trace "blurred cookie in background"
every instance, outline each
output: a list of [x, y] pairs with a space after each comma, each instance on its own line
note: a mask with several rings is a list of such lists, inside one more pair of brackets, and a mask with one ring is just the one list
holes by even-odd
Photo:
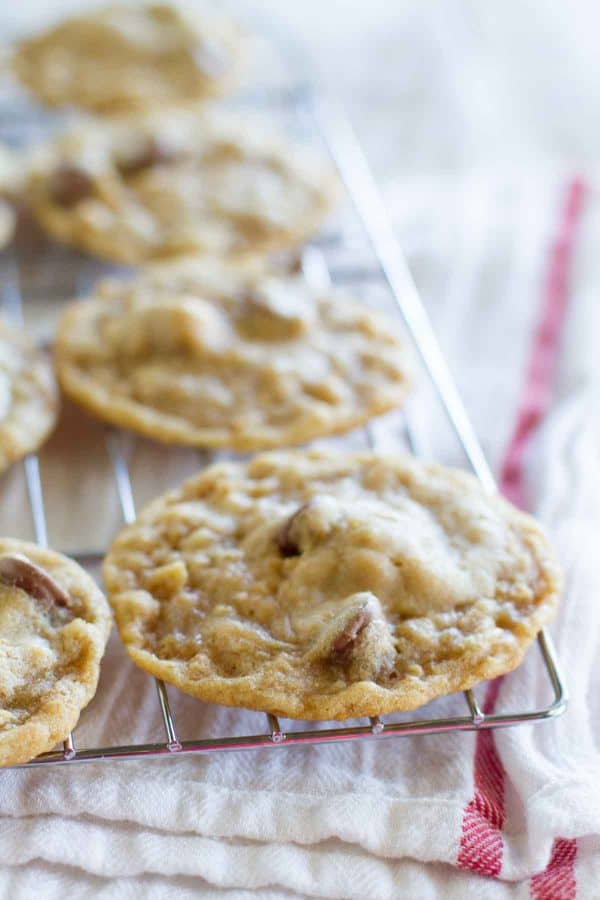
[[101, 418], [163, 442], [244, 451], [295, 444], [353, 428], [386, 411], [402, 405], [409, 389], [412, 359], [393, 322], [347, 296], [313, 289], [304, 279], [213, 260], [186, 260], [158, 267], [131, 280], [109, 280], [98, 285], [92, 297], [69, 305], [58, 325], [55, 348], [58, 376], [67, 395]]
[[0, 318], [0, 474], [12, 463], [39, 447], [46, 439], [54, 427], [57, 418], [59, 406], [58, 392], [50, 361], [46, 354], [34, 346], [23, 331], [10, 328]]
[[167, 4], [113, 4], [67, 19], [38, 35], [23, 40], [14, 48], [13, 69], [19, 79], [43, 103], [53, 106], [75, 106], [103, 115], [118, 115], [169, 105], [187, 103], [226, 93], [235, 84], [243, 55], [244, 38], [239, 28], [228, 19], [207, 14], [188, 17], [174, 6]]
[[289, 247], [315, 234], [332, 207], [336, 196], [336, 180], [329, 162], [304, 144], [291, 142], [258, 117], [213, 108], [175, 111], [116, 122], [86, 122], [42, 146], [34, 156], [26, 193], [33, 213], [49, 234], [58, 240], [112, 261], [136, 264], [155, 259], [202, 252], [240, 257]]

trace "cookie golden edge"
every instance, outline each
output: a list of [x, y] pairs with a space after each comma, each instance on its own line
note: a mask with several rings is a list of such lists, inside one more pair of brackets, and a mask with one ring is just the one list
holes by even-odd
[[[43, 414], [37, 413], [35, 417], [35, 427], [31, 427], [31, 416], [18, 414], [16, 422], [12, 422], [9, 409], [9, 421], [4, 420], [0, 421], [0, 474], [7, 470], [10, 466], [30, 453], [34, 452], [42, 446], [55, 429], [60, 411], [60, 399], [58, 386], [50, 358], [31, 341], [25, 332], [12, 328], [0, 318], [0, 339], [15, 343], [23, 352], [29, 355], [31, 362], [29, 369], [17, 377], [33, 376], [37, 390], [37, 395], [43, 402]], [[27, 420], [23, 429], [21, 419]]]
[[[111, 553], [136, 530], [136, 524], [128, 526], [117, 536], [103, 563], [103, 576], [119, 633], [129, 656], [138, 667], [202, 701], [274, 714], [286, 718], [314, 721], [345, 720], [414, 710], [437, 698], [472, 688], [478, 684], [511, 672], [521, 664], [527, 651], [540, 632], [555, 617], [563, 585], [563, 576], [547, 537], [537, 522], [529, 515], [521, 512], [501, 497], [496, 500], [509, 509], [538, 565], [539, 577], [535, 612], [517, 627], [515, 645], [509, 648], [499, 642], [485, 647], [482, 652], [465, 654], [441, 664], [439, 673], [423, 682], [415, 676], [405, 676], [391, 691], [371, 681], [360, 681], [335, 693], [314, 693], [298, 696], [280, 688], [266, 666], [257, 679], [255, 675], [233, 677], [211, 676], [194, 681], [186, 677], [186, 662], [164, 661], [134, 644], [142, 637], [137, 604], [119, 596], [122, 588], [119, 567], [112, 564]], [[179, 491], [171, 491], [151, 503], [141, 512], [142, 517], [161, 508], [167, 498], [177, 495]], [[468, 475], [461, 471], [444, 469], [453, 474], [458, 487]], [[444, 470], [442, 466], [430, 464], [433, 469]]]
[[78, 723], [82, 711], [95, 696], [100, 673], [100, 665], [112, 627], [112, 617], [109, 605], [103, 593], [90, 576], [74, 561], [53, 550], [42, 548], [35, 544], [15, 539], [0, 538], [0, 554], [21, 554], [48, 571], [57, 582], [67, 591], [77, 590], [79, 597], [84, 597], [86, 609], [91, 621], [86, 618], [88, 642], [85, 651], [83, 668], [76, 677], [72, 675], [64, 676], [36, 711], [26, 722], [8, 731], [0, 731], [0, 767], [9, 767], [25, 763], [50, 750], [65, 739]]
[[90, 413], [108, 423], [137, 433], [166, 444], [214, 449], [228, 449], [240, 452], [252, 452], [300, 445], [313, 440], [346, 433], [369, 422], [379, 416], [403, 406], [413, 387], [413, 368], [410, 353], [406, 351], [405, 377], [401, 384], [394, 386], [393, 397], [390, 393], [354, 415], [327, 426], [316, 424], [312, 427], [300, 424], [282, 428], [265, 429], [262, 435], [256, 431], [251, 434], [238, 435], [225, 428], [194, 428], [149, 407], [129, 399], [117, 397], [98, 387], [94, 380], [83, 375], [80, 368], [70, 362], [66, 348], [69, 332], [81, 309], [80, 301], [75, 301], [65, 311], [57, 326], [54, 345], [55, 367], [59, 383], [65, 394]]
[[[21, 44], [15, 51], [11, 59], [11, 71], [22, 86], [37, 100], [48, 108], [59, 110], [68, 107], [73, 107], [91, 115], [109, 119], [126, 118], [146, 113], [153, 108], [152, 102], [136, 101], [134, 97], [109, 98], [93, 103], [58, 97], [44, 87], [44, 83], [33, 74], [28, 49]], [[228, 74], [217, 81], [207, 81], [203, 91], [197, 91], [189, 101], [182, 98], [167, 101], [168, 108], [182, 108], [199, 103], [208, 103], [228, 96], [238, 88], [245, 65], [244, 53], [238, 53], [234, 64]]]

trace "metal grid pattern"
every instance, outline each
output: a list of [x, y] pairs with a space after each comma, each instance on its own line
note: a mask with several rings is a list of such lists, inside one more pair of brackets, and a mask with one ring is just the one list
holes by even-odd
[[[367, 281], [385, 286], [404, 321], [445, 416], [470, 467], [488, 492], [496, 490], [494, 479], [450, 375], [426, 313], [386, 215], [384, 205], [351, 126], [340, 109], [318, 96], [306, 85], [280, 94], [276, 103], [322, 140], [336, 165], [354, 209], [364, 245], [371, 247], [374, 263], [366, 268], [350, 264], [340, 268], [328, 263], [326, 249], [345, 240], [343, 234], [324, 234], [302, 253], [302, 264], [306, 277], [316, 283], [339, 282], [359, 285]], [[546, 720], [561, 714], [566, 706], [566, 691], [550, 637], [543, 632], [538, 636], [538, 647], [553, 699], [545, 707], [485, 715], [471, 690], [464, 692], [465, 714], [453, 717], [386, 721], [386, 716], [367, 719], [363, 725], [325, 727], [317, 730], [295, 725], [287, 734], [275, 716], [265, 715], [265, 731], [260, 734], [180, 741], [165, 684], [155, 679], [165, 738], [162, 742], [78, 749], [72, 735], [64, 742], [63, 749], [41, 755], [26, 766], [66, 765], [107, 760], [166, 757], [173, 759], [185, 755], [220, 751], [294, 746], [301, 744], [383, 738], [496, 728]], [[123, 521], [130, 524], [136, 517], [131, 478], [123, 445], [125, 434], [115, 429], [106, 429], [106, 441]], [[41, 546], [48, 544], [42, 483], [37, 455], [29, 455], [23, 463], [35, 539]], [[19, 288], [17, 263], [1, 290], [5, 313], [17, 323], [22, 321], [22, 303]], [[404, 416], [404, 438], [410, 449], [419, 455], [419, 433]], [[375, 428], [365, 428], [365, 441], [372, 448], [378, 448]], [[99, 558], [100, 554], [84, 552], [72, 555], [84, 562]]]

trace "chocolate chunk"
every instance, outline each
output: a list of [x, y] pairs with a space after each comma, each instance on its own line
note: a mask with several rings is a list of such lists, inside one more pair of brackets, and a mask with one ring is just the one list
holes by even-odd
[[90, 175], [76, 166], [66, 164], [56, 169], [50, 178], [50, 192], [53, 202], [65, 208], [71, 208], [94, 193], [94, 182]]
[[60, 606], [69, 606], [69, 596], [48, 573], [21, 554], [0, 555], [0, 581], [7, 585], [22, 589], [30, 596], [42, 601], [49, 606], [55, 605]]
[[291, 533], [294, 523], [297, 518], [310, 504], [306, 503], [301, 506], [287, 519], [283, 522], [276, 535], [276, 543], [282, 555], [287, 558], [300, 555], [301, 550], [293, 538]]
[[332, 645], [332, 655], [342, 655], [350, 650], [363, 630], [372, 621], [372, 613], [368, 607], [365, 607], [357, 610], [356, 614], [348, 621], [344, 628], [334, 641]]
[[119, 158], [117, 161], [117, 166], [121, 174], [125, 176], [131, 176], [158, 165], [171, 163], [179, 157], [180, 153], [172, 147], [155, 139], [149, 139], [135, 154], [129, 157]]

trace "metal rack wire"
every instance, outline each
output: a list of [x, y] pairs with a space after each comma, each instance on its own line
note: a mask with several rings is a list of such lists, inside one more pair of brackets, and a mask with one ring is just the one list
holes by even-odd
[[[338, 169], [363, 231], [363, 236], [372, 248], [375, 262], [367, 271], [355, 266], [334, 268], [326, 264], [326, 254], [318, 248], [339, 240], [339, 236], [331, 235], [305, 250], [302, 261], [306, 276], [315, 281], [337, 280], [354, 283], [377, 280], [388, 289], [406, 325], [429, 378], [468, 463], [487, 491], [496, 490], [494, 479], [446, 365], [430, 323], [389, 222], [384, 205], [352, 128], [340, 109], [313, 92], [308, 86], [285, 93], [284, 102], [320, 135]], [[387, 721], [385, 716], [367, 719], [364, 725], [335, 726], [316, 729], [293, 726], [287, 732], [275, 716], [265, 714], [265, 732], [240, 736], [180, 741], [165, 683], [156, 679], [157, 696], [166, 737], [160, 742], [77, 749], [72, 735], [64, 742], [63, 749], [41, 755], [26, 766], [65, 765], [106, 760], [169, 757], [220, 751], [294, 746], [304, 744], [386, 738], [496, 728], [546, 720], [563, 713], [568, 698], [550, 637], [541, 631], [537, 644], [553, 699], [544, 707], [485, 715], [471, 690], [464, 692], [465, 714], [451, 717]], [[127, 458], [123, 447], [124, 433], [107, 428], [106, 442], [123, 520], [128, 523], [135, 519], [135, 504]], [[23, 463], [35, 539], [45, 547], [48, 542], [42, 483], [38, 458], [30, 454]], [[5, 310], [16, 322], [23, 320], [17, 268], [2, 290]], [[404, 420], [408, 446], [419, 454], [419, 439], [408, 418]], [[376, 449], [377, 437], [369, 426], [364, 434], [368, 446]], [[101, 555], [87, 552], [78, 556], [88, 558]]]

